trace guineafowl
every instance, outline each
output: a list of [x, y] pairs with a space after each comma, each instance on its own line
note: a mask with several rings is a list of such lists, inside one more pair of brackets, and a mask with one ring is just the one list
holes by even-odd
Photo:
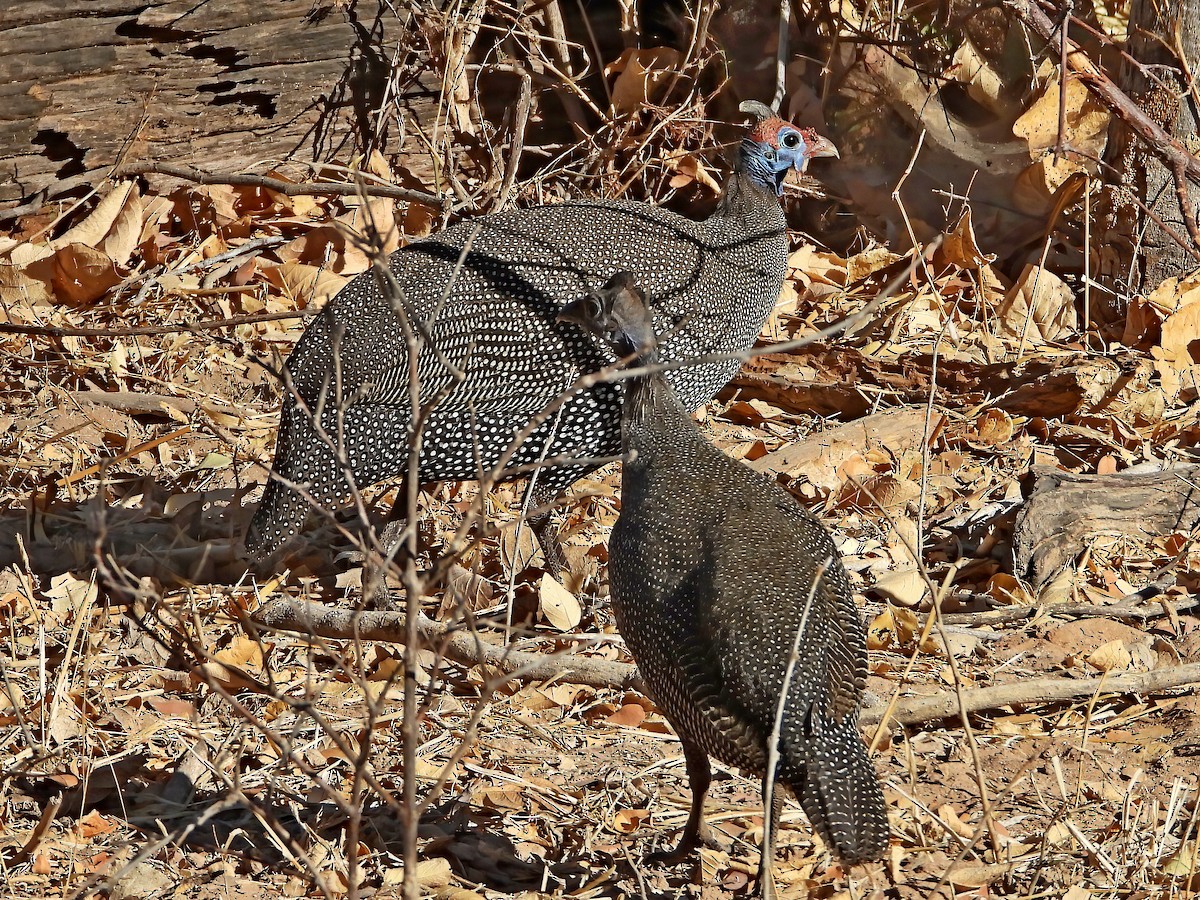
[[[397, 303], [427, 339], [418, 356], [421, 404], [437, 401], [424, 420], [420, 481], [474, 479], [491, 470], [522, 428], [581, 375], [610, 363], [613, 356], [577, 329], [554, 321], [562, 305], [600, 286], [618, 269], [631, 270], [653, 295], [655, 322], [673, 328], [660, 350], [666, 360], [750, 347], [780, 293], [787, 254], [786, 222], [779, 200], [788, 169], [805, 170], [811, 158], [838, 155], [829, 140], [783, 121], [760, 102], [741, 105], [759, 120], [741, 142], [739, 156], [714, 215], [700, 223], [639, 201], [582, 201], [500, 212], [469, 221], [400, 249], [390, 256], [391, 288], [378, 270], [364, 273], [345, 286], [310, 324], [286, 362], [285, 392], [272, 476], [244, 541], [252, 557], [267, 560], [300, 532], [310, 511], [346, 500], [353, 485], [362, 487], [406, 473], [414, 415], [410, 397], [408, 354]], [[507, 462], [510, 469], [550, 458], [604, 459], [619, 449], [620, 388], [606, 383], [576, 395], [538, 427]], [[686, 407], [698, 408], [732, 377], [737, 364], [726, 362], [671, 373], [671, 383]], [[537, 473], [532, 500], [541, 507], [596, 466], [583, 462], [545, 468]], [[547, 533], [548, 515], [530, 519], [553, 568], [562, 567], [557, 544]]]
[[[778, 733], [776, 780], [793, 791], [823, 842], [848, 863], [880, 857], [889, 838], [885, 802], [856, 724], [867, 671], [865, 635], [844, 568], [827, 530], [777, 484], [712, 447], [701, 435], [660, 364], [651, 310], [632, 275], [621, 271], [597, 294], [572, 302], [559, 318], [608, 339], [615, 351], [647, 368], [627, 380], [623, 400], [621, 511], [609, 541], [609, 582], [618, 628], [638, 664], [645, 683], [680, 738], [693, 795], [690, 815], [677, 849], [661, 858], [680, 862], [708, 835], [701, 816], [710, 777], [709, 755], [763, 777], [765, 799], [772, 737]], [[779, 795], [775, 792], [759, 870], [761, 890], [769, 897]]]

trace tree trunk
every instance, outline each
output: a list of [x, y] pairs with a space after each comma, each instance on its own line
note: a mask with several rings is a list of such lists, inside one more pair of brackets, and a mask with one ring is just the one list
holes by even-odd
[[[1108, 224], [1121, 234], [1101, 269], [1126, 294], [1149, 293], [1166, 277], [1181, 275], [1196, 268], [1196, 261], [1175, 236], [1191, 244], [1171, 172], [1126, 131], [1116, 143], [1113, 163], [1122, 179]], [[1190, 73], [1197, 73], [1200, 62], [1200, 0], [1178, 0], [1169, 4], [1156, 0], [1132, 0], [1129, 25], [1130, 33], [1129, 48], [1130, 55], [1157, 75], [1161, 82], [1149, 81], [1140, 69], [1126, 61], [1121, 71], [1121, 87], [1139, 102], [1140, 106], [1193, 154], [1200, 146], [1196, 131], [1200, 113], [1196, 87], [1178, 65], [1181, 54]], [[1127, 195], [1137, 196], [1171, 231], [1167, 231]], [[1192, 208], [1196, 209], [1197, 186], [1191, 184]]]
[[[7, 0], [0, 4], [0, 217], [7, 218], [48, 198], [80, 193], [110, 175], [115, 164], [154, 160], [225, 172], [264, 171], [281, 160], [322, 161], [372, 148], [391, 153], [410, 151], [404, 166], [416, 179], [433, 188], [432, 161], [413, 137], [388, 147], [388, 133], [409, 135], [414, 129], [399, 129], [396, 120], [430, 121], [440, 88], [402, 4], [338, 2], [321, 0]], [[395, 57], [401, 64], [393, 90], [385, 97]]]

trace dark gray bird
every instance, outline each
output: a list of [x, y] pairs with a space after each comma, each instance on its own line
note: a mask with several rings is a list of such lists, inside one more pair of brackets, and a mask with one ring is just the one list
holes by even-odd
[[[300, 532], [310, 511], [344, 501], [351, 491], [406, 472], [413, 420], [407, 350], [394, 299], [430, 336], [417, 361], [422, 405], [444, 393], [424, 424], [419, 478], [423, 481], [474, 479], [491, 470], [522, 428], [582, 374], [611, 363], [611, 353], [574, 327], [555, 322], [562, 305], [601, 286], [617, 270], [630, 270], [652, 294], [654, 320], [671, 333], [659, 351], [670, 360], [750, 347], [780, 293], [787, 254], [786, 222], [778, 199], [788, 169], [804, 170], [812, 158], [838, 155], [829, 140], [784, 122], [760, 102], [742, 105], [760, 120], [742, 141], [737, 165], [725, 186], [718, 210], [701, 223], [644, 203], [616, 201], [573, 202], [498, 213], [463, 223], [396, 251], [389, 261], [399, 292], [386, 290], [379, 271], [365, 272], [348, 284], [311, 323], [286, 362], [288, 380], [276, 445], [274, 472], [246, 536], [247, 550], [265, 560]], [[538, 428], [509, 460], [507, 468], [563, 456], [582, 459], [613, 456], [619, 448], [620, 388], [610, 383], [578, 394]], [[735, 373], [736, 362], [674, 371], [670, 382], [689, 410], [706, 402]], [[581, 464], [545, 468], [538, 473], [533, 500], [540, 507], [596, 466]], [[557, 542], [546, 539], [547, 515], [532, 521], [552, 565], [559, 562]], [[465, 375], [456, 383], [451, 366]]]
[[[848, 863], [880, 857], [890, 833], [884, 800], [856, 724], [867, 671], [865, 632], [840, 558], [825, 528], [776, 483], [723, 454], [703, 438], [664, 372], [653, 370], [660, 360], [650, 308], [631, 274], [621, 272], [601, 292], [568, 305], [559, 317], [606, 338], [621, 356], [636, 354], [637, 363], [652, 370], [626, 381], [622, 420], [623, 453], [621, 512], [609, 542], [609, 581], [618, 627], [658, 705], [679, 734], [693, 795], [691, 812], [678, 848], [663, 858], [679, 862], [707, 837], [702, 814], [711, 775], [709, 755], [764, 777], [764, 798], [772, 737], [778, 727], [776, 782], [791, 789], [826, 845]], [[770, 870], [781, 795], [776, 791], [760, 868], [760, 884], [766, 896], [771, 894]]]

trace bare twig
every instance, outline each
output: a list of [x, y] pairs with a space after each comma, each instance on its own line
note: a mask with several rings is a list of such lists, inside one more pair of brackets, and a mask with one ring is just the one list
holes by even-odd
[[125, 166], [120, 174], [158, 174], [182, 179], [198, 184], [260, 187], [289, 196], [373, 196], [405, 200], [441, 208], [448, 201], [434, 194], [393, 185], [314, 182], [292, 182], [268, 176], [240, 173], [212, 173], [188, 166], [152, 161], [145, 161]]
[[80, 327], [27, 325], [12, 323], [0, 323], [0, 333], [53, 337], [103, 337], [152, 336], [236, 327], [241, 325], [289, 319], [305, 318], [320, 312], [319, 308], [310, 307], [292, 311], [252, 314], [205, 321], [156, 326], [90, 328]]

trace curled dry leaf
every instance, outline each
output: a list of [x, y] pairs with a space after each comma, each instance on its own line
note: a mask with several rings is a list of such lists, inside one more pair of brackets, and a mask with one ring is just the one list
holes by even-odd
[[619, 834], [630, 834], [638, 830], [649, 817], [649, 810], [644, 808], [638, 809], [625, 809], [619, 810], [614, 814], [610, 823], [610, 829]]
[[715, 194], [720, 194], [721, 187], [701, 161], [694, 155], [683, 149], [671, 149], [663, 155], [663, 160], [669, 170], [677, 173], [669, 182], [670, 186], [676, 189], [684, 187], [693, 182], [698, 182]]
[[882, 613], [874, 619], [868, 627], [867, 642], [869, 650], [880, 650], [892, 646], [903, 646], [911, 642], [919, 629], [919, 622], [916, 616], [911, 610], [888, 605]]
[[903, 607], [914, 608], [920, 604], [927, 591], [927, 584], [919, 569], [910, 567], [890, 573], [879, 579], [872, 587], [872, 591]]
[[667, 83], [680, 60], [680, 52], [670, 47], [641, 48], [626, 49], [617, 60], [605, 67], [605, 77], [617, 76], [612, 88], [611, 103], [613, 111], [619, 115], [632, 113], [648, 102], [656, 98], [659, 88]]
[[638, 703], [627, 703], [606, 718], [606, 722], [612, 725], [628, 727], [638, 727], [646, 718], [646, 709]]
[[57, 300], [81, 305], [94, 302], [122, 280], [113, 261], [106, 253], [82, 243], [72, 243], [55, 252], [51, 282]]
[[957, 863], [948, 871], [948, 880], [953, 884], [959, 887], [983, 887], [1006, 876], [1013, 871], [1014, 863], [997, 863], [993, 864], [979, 863]]
[[964, 40], [953, 56], [949, 76], [965, 86], [969, 97], [1001, 118], [1010, 120], [1017, 110], [1014, 106], [1014, 92], [1004, 83], [1004, 79], [980, 53], [970, 38]]
[[984, 412], [976, 419], [975, 426], [978, 443], [989, 446], [1005, 446], [1012, 439], [1015, 429], [1013, 418], [1007, 413], [998, 409], [992, 409]]
[[1032, 216], [1042, 216], [1059, 206], [1064, 208], [1079, 201], [1087, 184], [1087, 178], [1078, 163], [1067, 157], [1057, 157], [1047, 154], [1036, 160], [1021, 172], [1014, 183], [1012, 196], [1015, 207]]
[[1007, 292], [999, 310], [1000, 319], [1007, 334], [1030, 346], [1060, 340], [1078, 330], [1078, 324], [1073, 292], [1060, 277], [1047, 269], [1027, 264], [1016, 284]]
[[1024, 584], [1011, 575], [1004, 573], [997, 573], [989, 579], [987, 593], [1001, 603], [1009, 605], [1026, 606], [1032, 606], [1035, 601], [1034, 595]]
[[544, 573], [540, 583], [540, 612], [547, 622], [560, 631], [568, 631], [577, 627], [581, 619], [582, 611], [578, 599], [548, 573]]
[[960, 217], [954, 228], [946, 235], [938, 254], [946, 263], [966, 269], [975, 269], [994, 262], [996, 258], [996, 254], [986, 254], [978, 247], [969, 206]]
[[211, 660], [204, 662], [193, 671], [201, 681], [212, 681], [226, 690], [232, 691], [255, 686], [254, 678], [262, 673], [264, 661], [262, 646], [259, 642], [245, 636], [238, 636], [224, 649], [214, 654]]

